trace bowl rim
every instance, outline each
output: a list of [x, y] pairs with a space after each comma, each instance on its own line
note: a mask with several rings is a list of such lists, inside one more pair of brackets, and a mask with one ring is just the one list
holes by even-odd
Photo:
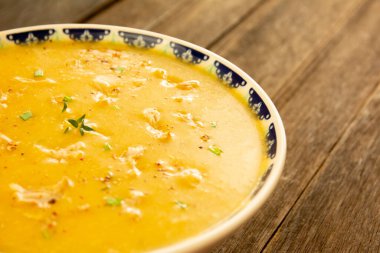
[[273, 118], [273, 122], [276, 129], [276, 135], [277, 145], [276, 160], [271, 171], [256, 195], [253, 197], [231, 217], [216, 224], [202, 232], [170, 245], [148, 251], [154, 253], [187, 252], [196, 252], [210, 248], [223, 239], [234, 232], [239, 227], [247, 222], [251, 217], [264, 203], [269, 197], [278, 183], [281, 175], [284, 168], [286, 155], [286, 149], [287, 145], [284, 125], [276, 107], [262, 87], [244, 71], [236, 65], [223, 57], [205, 48], [190, 42], [160, 33], [150, 31], [146, 30], [122, 26], [99, 24], [66, 23], [48, 24], [22, 27], [5, 30], [0, 30], [0, 37], [10, 33], [15, 33], [31, 31], [41, 29], [77, 28], [92, 29], [108, 29], [113, 30], [118, 29], [161, 38], [172, 41], [178, 42], [186, 46], [213, 57], [227, 66], [245, 80], [249, 84], [253, 85], [254, 89], [265, 102]]

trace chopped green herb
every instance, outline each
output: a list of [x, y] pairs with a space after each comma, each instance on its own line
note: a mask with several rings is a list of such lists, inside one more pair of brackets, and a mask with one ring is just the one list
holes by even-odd
[[217, 126], [217, 122], [216, 121], [212, 121], [211, 123], [210, 121], [210, 124], [212, 128], [216, 128]]
[[68, 96], [64, 96], [63, 101], [64, 102], [70, 102], [74, 99], [72, 97]]
[[122, 73], [125, 71], [125, 68], [123, 67], [118, 67], [114, 70], [117, 72]]
[[78, 128], [78, 122], [76, 120], [72, 119], [68, 119], [68, 122], [73, 126], [76, 128]]
[[67, 102], [63, 102], [64, 105], [63, 106], [62, 112], [65, 112], [67, 108], [68, 107]]
[[106, 205], [111, 206], [120, 206], [123, 200], [119, 198], [110, 197], [106, 197], [105, 199]]
[[83, 114], [82, 116], [77, 119], [78, 124], [79, 123], [83, 123], [84, 120], [86, 116], [86, 114]]
[[44, 71], [41, 69], [37, 69], [34, 73], [34, 77], [43, 77], [44, 75]]
[[63, 101], [63, 107], [62, 112], [65, 112], [66, 111], [68, 106], [68, 102], [71, 102], [73, 100], [72, 97], [68, 96], [66, 96], [64, 97], [62, 103]]
[[90, 127], [85, 125], [82, 123], [82, 127], [81, 128], [86, 131], [94, 131], [94, 129]]
[[[84, 114], [76, 120], [74, 119], [69, 119], [67, 120], [73, 127], [78, 128], [79, 126], [79, 131], [82, 136], [84, 135], [85, 131], [95, 131], [94, 129], [84, 124], [85, 117], [86, 115]], [[66, 134], [66, 129], [65, 132]]]
[[118, 105], [114, 105], [113, 104], [112, 109], [116, 110], [120, 110], [120, 107]]
[[175, 203], [177, 206], [178, 207], [181, 209], [186, 209], [188, 207], [187, 204], [181, 201], [177, 201], [179, 200], [175, 201]]
[[25, 121], [31, 118], [33, 115], [31, 111], [26, 111], [28, 112], [25, 112], [18, 116], [21, 118], [21, 119]]
[[105, 143], [103, 147], [105, 151], [109, 151], [112, 150], [112, 146], [108, 143]]
[[47, 229], [45, 229], [41, 231], [41, 234], [44, 239], [50, 240], [52, 237], [52, 233]]
[[68, 133], [70, 130], [69, 126], [68, 128], [67, 126], [65, 130], [64, 129], [64, 134]]
[[219, 147], [215, 145], [212, 145], [208, 147], [209, 148], [207, 149], [216, 155], [220, 156], [223, 152]]

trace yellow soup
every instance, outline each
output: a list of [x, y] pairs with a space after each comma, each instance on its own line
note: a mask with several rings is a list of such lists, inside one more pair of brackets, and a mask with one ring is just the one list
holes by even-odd
[[259, 124], [247, 106], [234, 95], [234, 91], [206, 72], [158, 52], [134, 49], [120, 45], [60, 42], [29, 46], [14, 46], [1, 49], [0, 56], [0, 252], [140, 252], [164, 247], [202, 232], [228, 217], [246, 202], [267, 162], [265, 157], [264, 135]]

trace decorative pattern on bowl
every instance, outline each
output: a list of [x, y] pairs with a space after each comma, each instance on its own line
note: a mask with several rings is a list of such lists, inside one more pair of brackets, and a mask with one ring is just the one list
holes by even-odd
[[67, 35], [73, 40], [77, 41], [94, 42], [103, 40], [105, 36], [109, 35], [110, 34], [110, 30], [106, 29], [97, 29], [91, 28], [93, 29], [73, 28], [67, 28], [62, 31]]
[[[9, 46], [23, 46], [36, 43], [45, 43], [49, 41], [59, 41], [72, 40], [80, 42], [105, 43], [120, 43], [143, 50], [157, 50], [174, 57], [186, 63], [200, 66], [221, 80], [223, 84], [227, 85], [237, 91], [240, 96], [245, 100], [247, 105], [262, 123], [266, 131], [267, 155], [270, 160], [269, 166], [263, 173], [260, 180], [250, 196], [251, 203], [234, 214], [223, 223], [225, 230], [231, 231], [235, 228], [259, 207], [266, 199], [278, 180], [284, 164], [286, 149], [285, 131], [279, 115], [275, 107], [262, 88], [243, 71], [225, 59], [205, 49], [190, 43], [175, 38], [160, 34], [131, 28], [103, 25], [79, 24], [61, 24], [22, 28], [0, 32], [0, 49]], [[174, 252], [185, 248], [183, 243], [161, 252]], [[215, 239], [215, 235], [218, 231], [210, 229], [209, 240]], [[189, 242], [194, 243], [195, 239]]]
[[39, 43], [44, 42], [50, 39], [51, 36], [55, 33], [55, 29], [42, 29], [40, 30], [34, 30], [22, 32], [7, 34], [6, 37], [9, 41], [13, 41], [15, 44], [20, 45]]

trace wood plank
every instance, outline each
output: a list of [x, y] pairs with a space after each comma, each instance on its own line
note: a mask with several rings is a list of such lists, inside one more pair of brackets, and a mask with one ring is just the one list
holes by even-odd
[[380, 174], [380, 84], [374, 95], [349, 128], [324, 165], [288, 216], [278, 232], [264, 251], [268, 252], [380, 252], [380, 190], [379, 186]]
[[[94, 23], [101, 23], [133, 27], [138, 28], [147, 29], [184, 39], [206, 47], [211, 43], [237, 24], [259, 4], [263, 0], [238, 0], [232, 1], [210, 0], [205, 1], [201, 0], [171, 0], [167, 1], [155, 0], [144, 0], [140, 1], [124, 1], [117, 4], [91, 19], [87, 22]], [[209, 14], [212, 10], [212, 15]]]
[[131, 1], [125, 0], [115, 4], [111, 7], [97, 15], [86, 21], [88, 23], [104, 24], [113, 25], [125, 26], [143, 29], [148, 29], [160, 20], [165, 18], [168, 15], [176, 10], [182, 6], [185, 0], [147, 0]]
[[265, 1], [261, 0], [236, 0], [232, 1], [212, 0], [193, 0], [187, 2], [187, 4], [171, 15], [157, 24], [150, 28], [154, 31], [159, 32], [192, 42], [204, 47], [208, 47], [216, 40], [232, 29], [244, 19], [247, 15], [252, 14], [257, 7]]
[[288, 149], [287, 162], [284, 173], [276, 190], [269, 200], [259, 212], [233, 236], [217, 247], [213, 252], [260, 252], [284, 219], [312, 178], [324, 161], [365, 100], [372, 92], [379, 78], [380, 60], [379, 54], [380, 50], [379, 23], [380, 2], [368, 1], [342, 33], [334, 39], [329, 48], [324, 54], [323, 59], [310, 70], [306, 72], [291, 84], [299, 88], [287, 103], [283, 102], [280, 112], [283, 118], [287, 132], [288, 142]]
[[280, 88], [289, 88], [283, 85], [298, 71], [302, 73], [303, 67], [308, 65], [308, 61], [318, 56], [320, 50], [331, 40], [331, 36], [344, 26], [350, 16], [358, 10], [364, 1], [360, 0], [334, 0], [326, 1], [304, 0], [278, 1], [268, 1], [234, 30], [210, 49], [239, 65], [257, 81], [263, 86], [270, 96], [275, 95]]
[[[297, 46], [293, 45], [299, 41], [303, 43], [301, 48], [306, 49], [298, 52], [296, 56], [285, 54], [288, 49], [274, 50], [273, 45], [264, 43], [261, 45], [266, 48], [266, 53], [273, 54], [271, 57], [276, 58], [276, 55], [283, 55], [284, 59], [293, 59], [290, 65], [286, 65], [286, 69], [283, 73], [288, 75], [288, 71], [291, 72], [300, 67], [307, 59], [315, 57], [321, 47], [325, 46], [331, 38], [330, 34], [333, 34], [343, 26], [348, 18], [354, 12], [360, 7], [362, 1], [350, 1], [352, 2], [341, 1], [329, 2], [332, 4], [316, 6], [310, 4], [307, 11], [303, 10], [302, 15], [297, 15], [299, 5], [303, 6], [302, 2], [294, 3], [290, 5], [280, 5], [278, 1], [274, 1], [257, 10], [258, 20], [265, 17], [269, 21], [274, 20], [274, 23], [266, 27], [259, 23], [257, 26], [264, 27], [268, 31], [273, 30], [271, 26], [276, 26], [284, 20], [290, 25], [291, 18], [298, 17], [302, 20], [297, 21], [297, 26], [293, 26], [292, 29], [297, 30], [302, 30], [302, 36], [290, 36], [286, 41], [283, 37], [281, 41], [285, 48], [291, 47], [287, 44], [291, 44], [293, 48]], [[171, 29], [173, 23], [177, 24], [183, 19], [183, 15], [178, 15], [177, 18], [171, 18], [172, 21], [165, 25], [166, 21], [157, 24], [152, 26], [152, 30], [168, 33], [165, 29]], [[181, 29], [178, 28], [172, 35], [183, 38], [190, 32], [186, 22], [182, 22]], [[269, 226], [263, 218], [263, 227], [269, 227], [269, 233], [263, 234], [261, 245], [262, 247], [278, 223], [268, 224], [274, 226]], [[234, 249], [234, 243], [239, 244], [243, 242], [238, 240], [226, 248], [228, 249]], [[271, 15], [271, 8], [280, 8], [275, 15]], [[307, 28], [313, 27], [317, 32], [309, 34]], [[320, 23], [316, 21], [321, 17], [319, 16], [324, 16], [325, 22]], [[286, 14], [286, 18], [283, 17], [277, 18], [281, 11]], [[287, 32], [285, 28], [281, 36], [285, 37]], [[336, 9], [340, 10], [339, 15], [335, 15]], [[304, 28], [305, 22], [311, 22]], [[245, 36], [252, 34], [250, 30]], [[280, 215], [278, 222], [284, 217]], [[273, 71], [276, 66], [270, 66]], [[241, 46], [235, 44], [235, 48]], [[252, 50], [247, 50], [249, 54], [254, 55], [249, 52]], [[221, 44], [225, 45], [224, 40]], [[239, 55], [245, 55], [240, 52]], [[275, 206], [272, 211], [275, 212]]]
[[27, 0], [0, 0], [0, 30], [2, 30], [26, 26], [46, 24], [57, 23], [63, 23], [78, 22], [95, 12], [116, 1], [114, 0], [74, 0], [56, 1], [34, 0], [33, 1]]

